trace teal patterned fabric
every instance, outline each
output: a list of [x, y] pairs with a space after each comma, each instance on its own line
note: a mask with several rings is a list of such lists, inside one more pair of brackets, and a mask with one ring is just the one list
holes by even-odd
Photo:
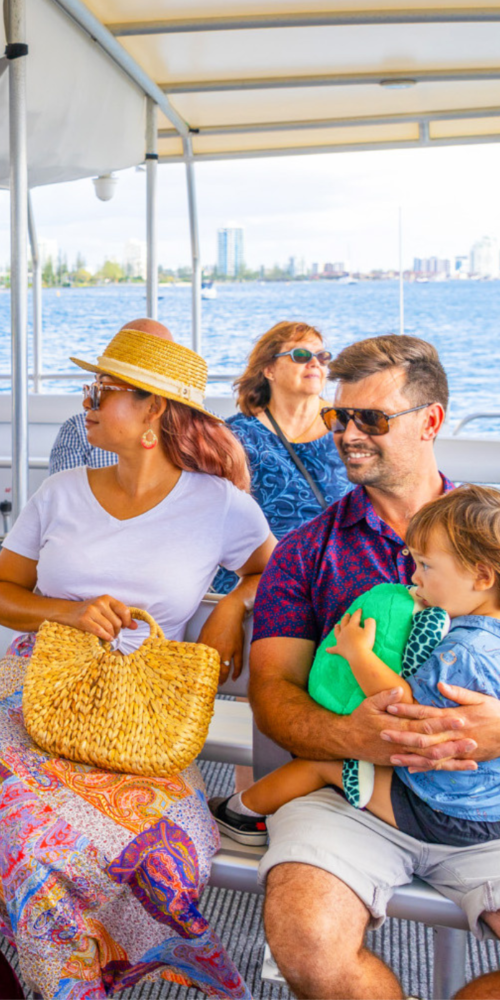
[[344, 793], [348, 802], [356, 808], [363, 808], [364, 806], [360, 794], [359, 769], [361, 761], [354, 759], [347, 759], [343, 761], [342, 776], [342, 782]]
[[448, 632], [450, 627], [450, 617], [444, 609], [437, 607], [428, 607], [415, 614], [412, 629], [404, 651], [401, 675], [405, 680], [414, 675], [417, 670], [429, 657], [435, 648]]

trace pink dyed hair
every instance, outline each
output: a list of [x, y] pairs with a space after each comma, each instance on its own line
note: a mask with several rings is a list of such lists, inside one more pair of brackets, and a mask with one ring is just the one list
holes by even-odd
[[161, 421], [161, 440], [164, 451], [171, 462], [177, 467], [187, 471], [202, 472], [227, 479], [240, 489], [249, 493], [250, 485], [250, 476], [243, 447], [227, 426], [218, 422], [210, 416], [176, 401], [169, 400]]

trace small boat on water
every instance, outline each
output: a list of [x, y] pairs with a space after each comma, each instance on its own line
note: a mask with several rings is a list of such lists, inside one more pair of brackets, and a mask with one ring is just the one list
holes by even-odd
[[204, 300], [212, 300], [217, 298], [217, 288], [215, 284], [211, 281], [202, 282], [201, 289], [201, 298]]

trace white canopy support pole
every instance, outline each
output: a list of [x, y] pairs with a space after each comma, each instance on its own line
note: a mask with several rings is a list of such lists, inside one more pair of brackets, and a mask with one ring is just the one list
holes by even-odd
[[192, 263], [192, 349], [201, 354], [201, 265], [199, 245], [198, 220], [196, 198], [194, 167], [191, 136], [183, 139], [184, 152], [186, 168], [189, 216]]
[[28, 228], [32, 262], [32, 291], [33, 313], [33, 388], [36, 393], [40, 392], [41, 387], [42, 353], [42, 283], [41, 262], [37, 238], [36, 228], [31, 195], [28, 191]]
[[27, 221], [28, 207], [27, 142], [26, 117], [26, 59], [27, 51], [25, 27], [25, 0], [7, 0], [7, 40], [6, 55], [9, 60], [9, 115], [10, 151], [11, 254], [12, 409], [12, 500], [14, 521], [28, 499], [28, 388], [27, 317], [28, 276], [27, 258], [28, 226]]
[[399, 331], [400, 335], [404, 335], [404, 274], [403, 270], [402, 225], [402, 210], [400, 206], [399, 211], [399, 269]]
[[158, 315], [158, 263], [157, 240], [157, 191], [158, 147], [157, 104], [148, 96], [146, 110], [146, 176], [147, 200], [147, 316], [156, 320]]

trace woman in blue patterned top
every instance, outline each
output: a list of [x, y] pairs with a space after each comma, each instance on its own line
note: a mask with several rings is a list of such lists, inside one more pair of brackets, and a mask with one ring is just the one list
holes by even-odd
[[[351, 488], [331, 434], [327, 433], [320, 414], [330, 352], [325, 349], [322, 336], [315, 328], [303, 323], [282, 321], [271, 328], [255, 344], [244, 372], [235, 382], [240, 412], [229, 419], [228, 423], [245, 448], [251, 474], [251, 491], [266, 516], [271, 530], [278, 539], [321, 513], [322, 505], [304, 476], [297, 467], [275, 429], [274, 421], [290, 443], [328, 505], [339, 499]], [[217, 592], [226, 593], [236, 584], [236, 576], [225, 570], [219, 570], [212, 585]]]

